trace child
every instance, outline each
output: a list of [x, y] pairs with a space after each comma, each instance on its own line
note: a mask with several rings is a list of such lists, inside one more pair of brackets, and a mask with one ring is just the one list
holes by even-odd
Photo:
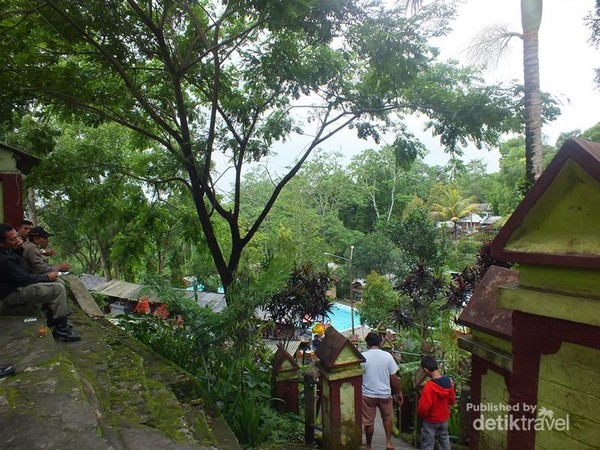
[[429, 356], [422, 358], [421, 366], [429, 378], [424, 387], [420, 398], [418, 402], [417, 411], [418, 415], [423, 418], [422, 429], [422, 435], [421, 450], [433, 450], [434, 446], [435, 436], [437, 433], [439, 440], [439, 448], [442, 450], [451, 450], [448, 431], [448, 420], [450, 416], [450, 410], [449, 406], [453, 404], [455, 400], [455, 395], [453, 383], [450, 377], [441, 375], [435, 358]]

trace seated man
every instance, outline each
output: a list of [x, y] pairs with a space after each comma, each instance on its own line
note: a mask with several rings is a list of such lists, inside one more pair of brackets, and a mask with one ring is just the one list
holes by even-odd
[[70, 267], [69, 263], [63, 262], [53, 266], [49, 265], [47, 254], [45, 251], [48, 247], [50, 233], [48, 233], [43, 227], [33, 227], [29, 233], [29, 240], [22, 243], [23, 251], [23, 257], [28, 261], [31, 272], [38, 274], [45, 274], [49, 272], [55, 272], [68, 271]]
[[30, 273], [27, 268], [27, 262], [16, 250], [20, 248], [21, 240], [15, 229], [10, 224], [0, 223], [0, 308], [11, 305], [34, 304], [47, 305], [49, 309], [48, 316], [48, 326], [53, 327], [53, 334], [56, 339], [67, 342], [77, 341], [82, 338], [73, 332], [67, 318], [66, 290], [63, 284], [57, 281], [58, 277], [58, 272], [51, 272], [42, 275]]
[[31, 220], [24, 219], [21, 223], [18, 229], [18, 232], [19, 236], [23, 242], [27, 241], [29, 237], [30, 232], [33, 227], [33, 222], [29, 221]]

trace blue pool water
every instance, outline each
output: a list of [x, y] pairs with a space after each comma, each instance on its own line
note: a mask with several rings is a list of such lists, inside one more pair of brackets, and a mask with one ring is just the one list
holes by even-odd
[[[338, 331], [343, 331], [348, 330], [352, 328], [351, 315], [351, 307], [344, 305], [335, 302], [327, 319], [331, 321], [332, 326]], [[354, 327], [356, 328], [360, 327], [360, 317], [355, 307], [354, 312]]]

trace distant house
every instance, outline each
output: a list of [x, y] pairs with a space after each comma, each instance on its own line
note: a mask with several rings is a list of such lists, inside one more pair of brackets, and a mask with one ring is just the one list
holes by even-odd
[[486, 213], [486, 214], [483, 218], [481, 223], [480, 228], [487, 231], [492, 229], [496, 224], [502, 220], [502, 216], [498, 216]]
[[496, 223], [502, 220], [502, 216], [493, 215], [492, 205], [488, 203], [481, 203], [477, 205], [477, 210], [479, 213], [474, 212], [462, 218], [458, 223], [461, 231], [468, 234], [481, 230], [490, 231]]
[[479, 214], [473, 212], [459, 220], [460, 227], [463, 232], [468, 230], [472, 232], [478, 230], [483, 219]]
[[362, 301], [364, 285], [365, 285], [365, 280], [363, 279], [356, 279], [353, 281], [352, 288], [352, 296], [353, 300], [358, 301]]

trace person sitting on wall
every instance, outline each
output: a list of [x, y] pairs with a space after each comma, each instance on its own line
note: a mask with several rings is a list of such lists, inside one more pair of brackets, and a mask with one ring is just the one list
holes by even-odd
[[30, 220], [27, 219], [23, 219], [25, 220], [22, 220], [19, 226], [18, 231], [19, 236], [24, 243], [28, 240], [30, 232], [34, 225]]
[[33, 227], [29, 233], [29, 241], [22, 243], [23, 251], [23, 257], [28, 261], [31, 272], [38, 274], [45, 274], [49, 272], [64, 272], [69, 270], [70, 265], [67, 261], [51, 266], [48, 262], [47, 254], [45, 251], [48, 247], [49, 241], [49, 237], [53, 235], [49, 233], [42, 227]]
[[67, 342], [79, 341], [82, 337], [72, 331], [72, 326], [68, 323], [67, 316], [66, 290], [64, 285], [58, 281], [58, 273], [53, 271], [43, 274], [34, 274], [29, 271], [27, 260], [16, 251], [20, 248], [22, 242], [16, 230], [10, 224], [0, 223], [0, 311], [6, 306], [33, 304], [44, 305], [48, 307], [47, 318], [49, 327], [53, 328], [53, 335], [56, 339]]

